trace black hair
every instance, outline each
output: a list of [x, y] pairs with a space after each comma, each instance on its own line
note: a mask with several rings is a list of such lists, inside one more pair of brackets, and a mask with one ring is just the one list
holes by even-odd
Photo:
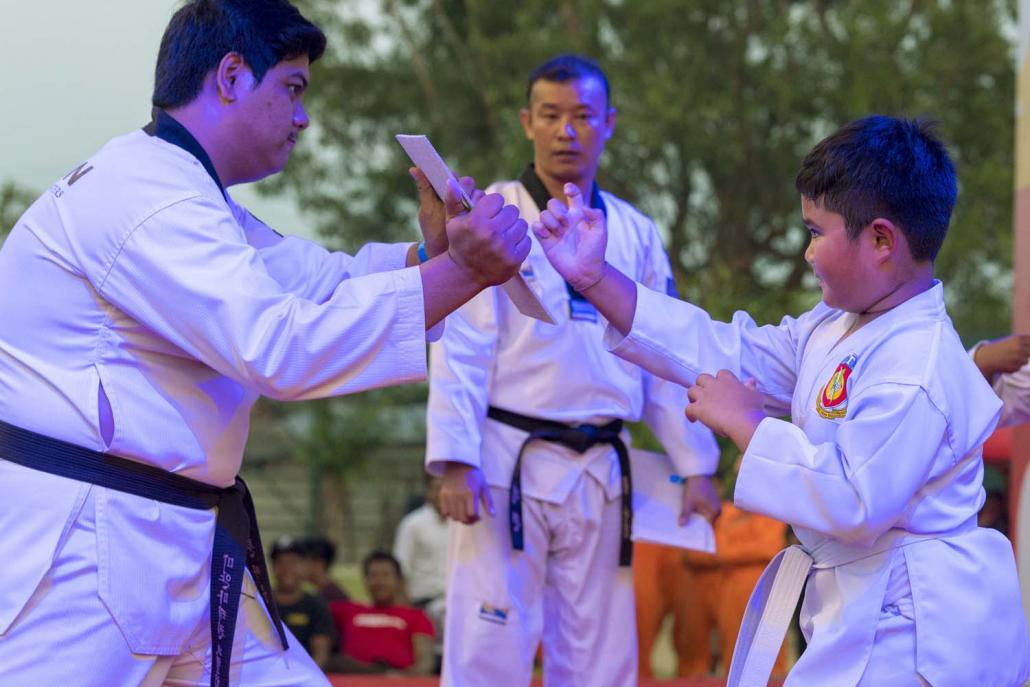
[[400, 562], [389, 552], [384, 549], [378, 549], [373, 551], [365, 557], [362, 564], [363, 574], [367, 577], [372, 563], [378, 561], [386, 561], [392, 564], [399, 578], [403, 578]]
[[874, 115], [848, 123], [816, 145], [803, 160], [795, 181], [796, 190], [803, 196], [844, 217], [849, 238], [853, 240], [877, 217], [888, 219], [899, 227], [905, 236], [913, 259], [918, 261], [933, 260], [943, 243], [957, 196], [957, 180], [955, 167], [944, 145], [935, 133], [936, 123], [923, 119], [903, 119], [879, 115]]
[[190, 0], [174, 14], [163, 35], [158, 55], [152, 103], [155, 107], [169, 109], [186, 105], [197, 97], [208, 73], [215, 69], [227, 53], [239, 52], [259, 83], [269, 69], [282, 61], [305, 55], [314, 63], [324, 52], [327, 41], [324, 33], [307, 19], [287, 0]]
[[311, 536], [303, 542], [306, 557], [324, 561], [327, 567], [331, 566], [335, 558], [336, 552], [336, 547], [329, 539], [323, 536]]
[[606, 98], [606, 104], [610, 104], [611, 99], [609, 81], [604, 71], [593, 59], [583, 56], [572, 54], [563, 54], [553, 58], [533, 69], [529, 74], [526, 93], [527, 103], [531, 98], [533, 85], [540, 80], [562, 83], [569, 81], [583, 79], [592, 77], [598, 79], [604, 87]]
[[272, 545], [269, 555], [270, 560], [275, 561], [281, 555], [285, 553], [294, 553], [302, 556], [306, 553], [301, 541], [293, 537], [287, 536], [281, 536]]

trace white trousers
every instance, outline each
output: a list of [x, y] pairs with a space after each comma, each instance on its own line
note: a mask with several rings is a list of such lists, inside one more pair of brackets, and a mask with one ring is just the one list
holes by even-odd
[[[198, 614], [195, 631], [179, 656], [158, 656], [133, 653], [98, 593], [98, 544], [93, 493], [89, 494], [55, 554], [53, 565], [5, 635], [0, 636], [0, 686], [50, 685], [68, 687], [158, 687], [204, 687], [210, 683], [211, 646], [208, 609]], [[288, 635], [290, 647], [285, 653], [258, 597], [251, 576], [246, 574], [234, 640], [231, 668], [231, 684], [246, 687], [329, 687], [329, 682], [292, 634]]]
[[555, 504], [531, 498], [523, 498], [524, 552], [512, 550], [508, 521], [508, 489], [490, 488], [498, 514], [494, 518], [487, 516], [472, 526], [451, 523], [449, 543], [449, 576], [442, 687], [521, 687], [530, 684], [535, 653], [542, 639], [544, 655], [544, 684], [550, 687], [631, 687], [637, 684], [634, 593], [630, 568], [618, 567], [621, 508], [619, 500], [607, 501], [602, 485], [584, 473], [563, 504]]

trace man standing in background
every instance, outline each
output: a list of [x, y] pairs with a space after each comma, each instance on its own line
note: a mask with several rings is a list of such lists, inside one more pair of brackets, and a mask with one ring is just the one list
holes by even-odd
[[[658, 379], [608, 354], [603, 344], [604, 320], [549, 264], [536, 243], [521, 272], [558, 320], [554, 327], [520, 315], [499, 290], [485, 291], [449, 318], [446, 331], [431, 353], [427, 469], [442, 476], [441, 500], [444, 514], [463, 524], [452, 525], [442, 685], [447, 687], [528, 686], [538, 644], [543, 643], [546, 685], [588, 684], [595, 687], [635, 686], [637, 669], [630, 537], [630, 480], [624, 421], [647, 420], [685, 481], [681, 522], [695, 510], [714, 519], [721, 505], [710, 480], [719, 454], [708, 430], [685, 422], [686, 390]], [[538, 67], [529, 76], [527, 107], [519, 114], [534, 160], [517, 181], [498, 182], [489, 188], [520, 208], [522, 219], [534, 221], [551, 197], [562, 197], [562, 184], [575, 183], [595, 207], [603, 209], [613, 229], [606, 258], [662, 293], [672, 289], [672, 271], [654, 222], [624, 201], [600, 189], [595, 180], [599, 160], [616, 121], [604, 72], [590, 60], [566, 54]]]

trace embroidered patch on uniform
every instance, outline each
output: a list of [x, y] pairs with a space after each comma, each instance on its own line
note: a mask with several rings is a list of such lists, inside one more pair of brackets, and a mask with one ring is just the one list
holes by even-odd
[[570, 299], [569, 306], [570, 319], [576, 321], [597, 322], [599, 315], [594, 305], [584, 299]]
[[666, 285], [666, 294], [671, 297], [676, 299], [680, 299], [678, 289], [675, 281], [673, 277], [668, 277]]
[[816, 404], [816, 411], [822, 417], [828, 419], [838, 419], [846, 416], [848, 404], [847, 383], [857, 361], [857, 356], [849, 354], [838, 366], [820, 394]]
[[508, 618], [509, 610], [486, 603], [482, 603], [479, 610], [479, 615], [480, 619], [500, 625], [506, 625]]

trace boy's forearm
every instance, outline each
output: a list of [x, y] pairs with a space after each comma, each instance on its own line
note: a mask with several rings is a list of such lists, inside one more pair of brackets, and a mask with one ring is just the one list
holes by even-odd
[[632, 328], [637, 302], [637, 283], [609, 264], [605, 263], [601, 278], [594, 284], [580, 293], [595, 306], [601, 315], [605, 317], [618, 332], [625, 337]]

